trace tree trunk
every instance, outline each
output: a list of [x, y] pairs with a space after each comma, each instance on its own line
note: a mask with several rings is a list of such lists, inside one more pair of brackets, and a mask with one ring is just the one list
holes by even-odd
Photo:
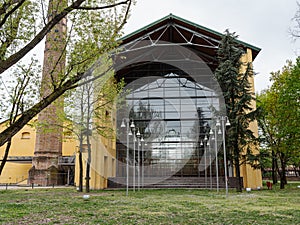
[[280, 189], [284, 189], [286, 182], [286, 178], [285, 173], [286, 171], [284, 167], [282, 167], [282, 172], [280, 178]]
[[281, 153], [280, 162], [281, 160], [281, 166], [280, 181], [280, 189], [284, 189], [285, 185], [287, 184], [286, 175], [286, 162], [284, 156], [285, 156], [284, 153]]
[[274, 150], [272, 150], [272, 178], [273, 184], [277, 184], [278, 181], [277, 176], [277, 165], [276, 160], [277, 162], [276, 156]]
[[239, 142], [235, 141], [234, 146], [234, 161], [235, 167], [236, 177], [238, 180], [238, 182], [237, 191], [240, 192], [242, 191], [242, 188], [243, 184], [241, 183], [240, 168], [239, 158], [240, 154], [239, 153], [239, 148], [238, 143]]
[[79, 152], [79, 192], [82, 192], [83, 190], [83, 167], [82, 163], [83, 165], [82, 160], [82, 152]]
[[89, 129], [86, 130], [88, 130], [87, 133], [87, 141], [88, 155], [86, 167], [86, 191], [87, 193], [90, 192], [90, 171], [91, 155], [91, 148], [89, 136]]
[[83, 138], [82, 131], [80, 135], [80, 139], [79, 142], [80, 140], [79, 159], [79, 192], [82, 192], [83, 190], [83, 161], [82, 157], [83, 145]]
[[1, 162], [0, 169], [0, 175], [1, 175], [7, 160], [9, 152], [11, 145], [11, 138], [7, 141], [6, 150], [5, 148], [5, 153]]

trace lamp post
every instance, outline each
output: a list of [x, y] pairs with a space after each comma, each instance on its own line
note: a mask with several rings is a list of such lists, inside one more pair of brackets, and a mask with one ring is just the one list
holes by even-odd
[[141, 147], [142, 159], [142, 166], [141, 164], [142, 168], [141, 167], [142, 171], [142, 189], [144, 185], [144, 151], [143, 153], [144, 147], [143, 149], [144, 145], [143, 147], [144, 143], [144, 139], [142, 135], [141, 137], [141, 141], [140, 139], [141, 143]]
[[129, 138], [131, 131], [129, 125], [129, 119], [127, 118], [128, 119], [123, 119], [121, 124], [121, 128], [125, 128], [126, 126], [126, 196], [128, 196], [129, 180]]
[[135, 192], [135, 149], [136, 135], [135, 130], [136, 132], [134, 121], [132, 120], [130, 127], [132, 129], [133, 133], [133, 192]]
[[204, 139], [202, 140], [204, 140], [203, 145], [204, 143], [204, 158], [205, 156], [204, 161], [204, 166], [205, 172], [204, 170], [205, 174], [205, 186], [207, 189], [207, 165], [206, 161], [207, 159], [206, 155], [207, 155], [206, 153], [208, 152], [206, 152], [208, 140], [207, 136], [205, 135]]
[[217, 188], [217, 192], [219, 192], [219, 181], [218, 166], [218, 155], [217, 140], [217, 127], [215, 127], [214, 132], [214, 144], [216, 160], [216, 176]]
[[227, 116], [221, 116], [217, 118], [217, 121], [216, 126], [219, 127], [220, 127], [220, 120], [221, 122], [222, 132], [220, 128], [218, 134], [222, 134], [223, 147], [224, 161], [224, 165], [225, 181], [226, 197], [228, 197], [228, 185], [227, 168], [227, 159], [226, 154], [225, 137], [225, 126], [230, 126], [230, 124], [229, 120]]
[[138, 159], [137, 165], [138, 181], [138, 191], [140, 191], [140, 139], [141, 135], [139, 129], [138, 127], [136, 135], [138, 143]]
[[212, 177], [211, 173], [212, 175], [211, 160], [211, 151], [210, 140], [209, 138], [207, 142], [209, 157], [209, 168], [210, 182], [210, 189], [212, 189]]
[[212, 153], [211, 149], [212, 150], [211, 146], [210, 141], [214, 139], [213, 133], [212, 129], [210, 129], [209, 136], [208, 144], [207, 144], [209, 147], [209, 158], [210, 174], [210, 189], [212, 189]]

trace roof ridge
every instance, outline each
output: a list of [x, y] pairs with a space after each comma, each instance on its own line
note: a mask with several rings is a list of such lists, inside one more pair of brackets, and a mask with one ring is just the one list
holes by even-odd
[[[170, 19], [175, 19], [195, 27], [196, 28], [201, 29], [205, 31], [213, 34], [217, 36], [222, 37], [224, 36], [224, 34], [206, 27], [199, 24], [195, 23], [191, 21], [170, 13], [170, 14], [159, 19], [143, 27], [126, 35], [119, 39], [122, 41], [127, 39], [142, 31], [144, 31], [161, 22]], [[242, 45], [246, 47], [250, 48], [258, 52], [262, 49], [253, 45], [237, 39], [237, 42]]]

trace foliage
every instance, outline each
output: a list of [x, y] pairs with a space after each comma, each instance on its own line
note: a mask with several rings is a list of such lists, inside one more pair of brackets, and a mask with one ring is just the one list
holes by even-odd
[[81, 193], [75, 192], [73, 188], [58, 189], [54, 188], [46, 189], [0, 190], [0, 224], [17, 224], [21, 223], [30, 224], [145, 224], [265, 224], [269, 225], [276, 224], [300, 224], [300, 201], [299, 190], [296, 186], [300, 183], [296, 183], [288, 186], [287, 190], [278, 190], [276, 186], [271, 190], [252, 191], [251, 193], [238, 193], [229, 191], [229, 197], [225, 199], [225, 191], [220, 192], [195, 189], [188, 189], [143, 190], [134, 193], [130, 191], [127, 197], [124, 190], [104, 191], [91, 191], [89, 200], [84, 200]]
[[271, 87], [263, 92], [258, 97], [258, 105], [261, 111], [258, 122], [264, 137], [264, 144], [266, 149], [274, 153], [275, 161], [277, 169], [282, 181], [282, 189], [286, 181], [285, 174], [285, 170], [287, 166], [292, 165], [296, 167], [300, 167], [300, 156], [299, 152], [300, 136], [300, 128], [298, 122], [300, 119], [300, 106], [299, 102], [300, 96], [300, 59], [299, 57], [294, 65], [291, 61], [288, 61], [281, 71], [271, 73], [271, 80], [273, 83]]
[[87, 82], [66, 94], [68, 94], [65, 99], [65, 103], [66, 109], [60, 119], [68, 126], [64, 126], [64, 129], [73, 134], [79, 142], [79, 165], [80, 169], [79, 184], [79, 191], [82, 191], [83, 184], [83, 159], [84, 145], [87, 146], [87, 151], [88, 155], [86, 159], [86, 192], [89, 192], [90, 169], [92, 152], [91, 145], [91, 139], [98, 139], [99, 135], [114, 140], [114, 124], [112, 115], [113, 115], [118, 95], [122, 89], [124, 85], [123, 81], [116, 83], [112, 72], [111, 72], [93, 82]]
[[154, 139], [158, 138], [161, 134], [165, 132], [165, 126], [161, 124], [162, 112], [155, 109], [151, 108], [150, 104], [142, 101], [139, 101], [137, 107], [132, 107], [129, 114], [129, 118], [133, 120], [135, 124], [136, 127], [138, 127], [140, 132], [143, 136], [146, 139], [151, 143]]
[[[0, 50], [1, 54], [0, 63], [0, 72], [4, 78], [13, 76], [9, 68], [17, 66], [21, 59], [30, 54], [30, 52], [50, 32], [55, 33], [57, 29], [57, 24], [62, 23], [63, 18], [68, 16], [69, 25], [65, 39], [60, 40], [63, 45], [59, 45], [56, 37], [50, 40], [50, 44], [53, 50], [61, 51], [59, 58], [52, 57], [54, 68], [48, 68], [52, 78], [52, 72], [67, 58], [67, 64], [65, 69], [61, 69], [54, 79], [50, 80], [47, 89], [47, 95], [36, 101], [34, 105], [27, 108], [18, 119], [0, 134], [0, 147], [4, 144], [35, 116], [67, 91], [79, 85], [81, 79], [88, 77], [91, 79], [95, 79], [87, 69], [103, 54], [113, 49], [118, 44], [117, 40], [121, 34], [120, 32], [127, 20], [132, 0], [126, 0], [118, 2], [108, 0], [103, 1], [97, 0], [81, 0], [71, 1], [68, 6], [66, 1], [53, 1], [54, 6], [48, 12], [56, 12], [47, 16], [48, 6], [44, 1], [30, 1], [21, 0], [17, 1], [0, 1], [0, 25], [1, 39]], [[32, 73], [36, 74], [36, 68], [32, 68]], [[11, 97], [11, 92], [6, 94]], [[39, 95], [34, 96], [38, 99]], [[104, 74], [98, 74], [99, 77]], [[30, 80], [29, 83], [35, 83]]]
[[228, 131], [227, 144], [226, 143], [228, 157], [233, 163], [235, 167], [236, 176], [240, 178], [240, 166], [243, 152], [248, 151], [246, 152], [251, 153], [251, 144], [255, 138], [249, 126], [253, 119], [253, 108], [252, 103], [254, 99], [253, 92], [252, 94], [250, 79], [253, 75], [251, 64], [242, 62], [242, 58], [245, 53], [244, 49], [236, 43], [237, 36], [233, 33], [231, 33], [227, 30], [221, 42], [217, 53], [219, 65], [215, 72], [215, 76], [222, 90], [226, 106], [226, 113], [231, 125]]
[[[98, 74], [99, 65], [95, 63], [98, 58], [116, 47], [120, 36], [120, 32], [127, 20], [132, 0], [126, 0], [118, 2], [108, 0], [79, 0], [73, 1], [68, 4], [68, 0], [58, 1], [59, 0], [49, 1], [49, 5], [43, 1], [27, 1], [23, 0], [13, 1], [2, 1], [0, 3], [0, 66], [2, 95], [4, 95], [0, 101], [1, 110], [7, 105], [11, 106], [4, 118], [9, 118], [8, 127], [0, 133], [0, 146], [8, 142], [0, 168], [0, 174], [8, 155], [11, 138], [40, 112], [54, 102], [68, 90], [77, 87], [82, 79], [93, 80], [105, 75], [111, 68]], [[44, 75], [41, 83], [39, 68], [36, 58], [32, 59], [26, 67], [26, 58], [45, 36], [46, 42], [45, 51], [53, 53], [45, 56], [49, 62], [44, 68]], [[10, 87], [4, 84], [11, 78]], [[68, 31], [66, 27], [66, 16], [69, 22]], [[40, 95], [39, 90], [40, 86], [42, 90]]]
[[[15, 79], [11, 79], [6, 82], [2, 81], [0, 92], [2, 92], [2, 101], [0, 101], [0, 112], [7, 112], [8, 119], [6, 120], [4, 125], [8, 127], [15, 123], [21, 113], [22, 114], [25, 110], [33, 106], [39, 92], [39, 80], [40, 80], [38, 76], [40, 68], [37, 64], [37, 60], [31, 59], [31, 63], [27, 65], [19, 64], [13, 72]], [[8, 157], [12, 138], [9, 138], [6, 145], [3, 156], [0, 166], [0, 176], [5, 164]]]

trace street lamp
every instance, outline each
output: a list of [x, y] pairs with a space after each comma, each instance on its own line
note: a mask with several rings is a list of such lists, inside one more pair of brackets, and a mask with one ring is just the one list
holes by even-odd
[[[126, 126], [126, 196], [128, 196], [129, 180], [129, 138], [130, 134], [132, 135], [129, 125], [129, 119], [127, 118], [125, 119], [123, 119], [121, 124], [121, 128], [125, 128]], [[125, 123], [126, 121], [126, 125]]]
[[135, 192], [135, 150], [136, 134], [136, 130], [135, 125], [133, 119], [130, 126], [131, 130], [132, 128], [133, 134], [133, 192]]
[[204, 138], [202, 143], [202, 140], [200, 145], [204, 145], [204, 166], [205, 172], [204, 170], [205, 178], [205, 186], [207, 189], [207, 161], [206, 163], [207, 157], [206, 158], [207, 154], [207, 143], [209, 146], [208, 141], [208, 139], [206, 135], [205, 136]]
[[210, 189], [212, 189], [212, 175], [211, 160], [211, 150], [210, 143], [210, 139], [208, 139], [207, 143], [209, 158], [209, 168], [210, 172], [209, 170], [210, 175], [209, 173], [210, 177]]
[[138, 170], [137, 169], [138, 175], [138, 191], [140, 191], [140, 139], [141, 135], [139, 129], [140, 128], [137, 128], [137, 132], [136, 135], [138, 142], [138, 159], [137, 168]]
[[145, 149], [143, 149], [144, 139], [142, 135], [141, 137], [141, 141], [140, 139], [141, 143], [141, 147], [142, 159], [142, 189], [144, 185], [144, 154], [143, 150]]
[[214, 139], [214, 137], [212, 129], [210, 129], [209, 136], [208, 144], [207, 144], [209, 147], [209, 158], [210, 174], [210, 189], [212, 189], [212, 151], [210, 143], [210, 141]]
[[218, 153], [217, 138], [217, 128], [215, 125], [214, 132], [214, 144], [216, 160], [216, 176], [217, 188], [217, 192], [219, 192], [219, 176], [218, 171], [219, 173], [218, 168]]
[[[219, 128], [219, 134], [222, 134], [223, 147], [224, 161], [224, 165], [225, 181], [226, 197], [228, 197], [228, 185], [227, 168], [227, 161], [226, 154], [225, 137], [225, 126], [230, 126], [230, 124], [229, 120], [227, 116], [221, 116], [217, 118], [217, 121], [216, 126], [220, 128], [220, 127], [222, 127], [222, 132]], [[221, 125], [220, 124], [221, 121]]]

